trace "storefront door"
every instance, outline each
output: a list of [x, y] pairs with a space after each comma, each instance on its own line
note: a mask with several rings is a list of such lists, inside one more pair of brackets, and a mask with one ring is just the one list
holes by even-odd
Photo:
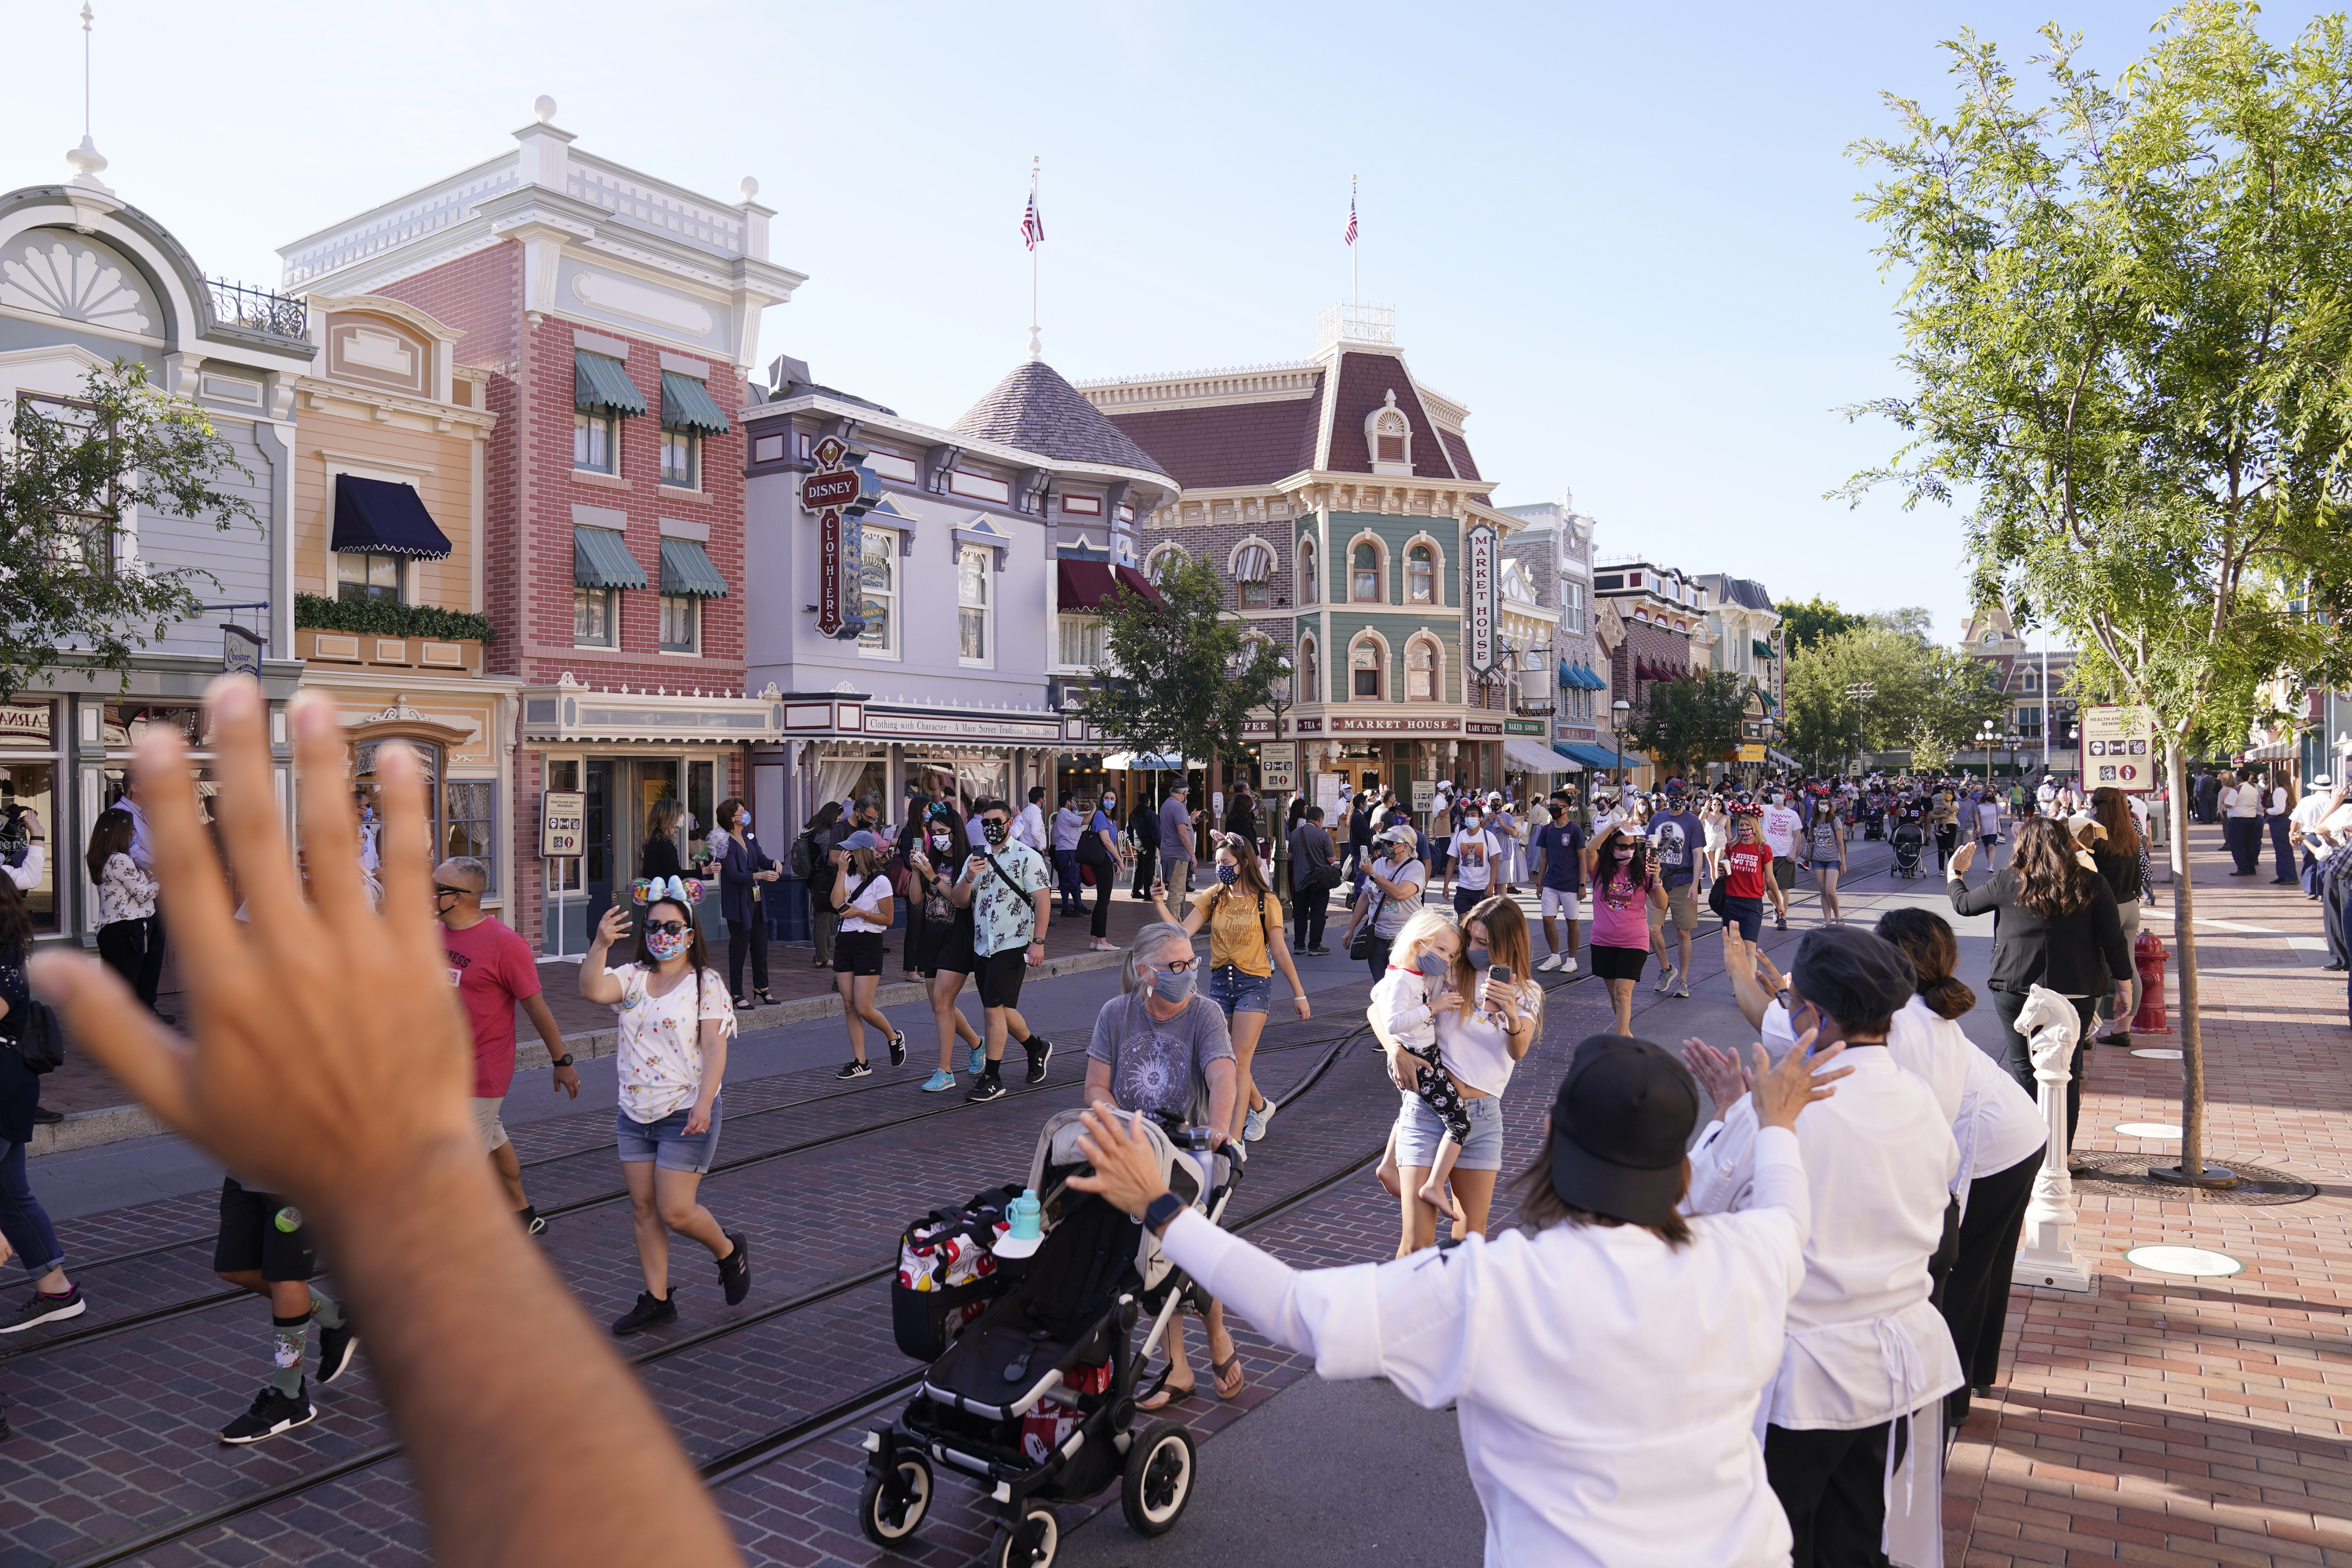
[[590, 759], [583, 765], [584, 819], [582, 866], [586, 902], [583, 925], [592, 938], [604, 911], [614, 903], [616, 861], [613, 814], [613, 763], [610, 760]]

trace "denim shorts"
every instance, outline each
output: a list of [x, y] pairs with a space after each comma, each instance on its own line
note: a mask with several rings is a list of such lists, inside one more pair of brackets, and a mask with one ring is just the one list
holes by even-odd
[[[1433, 1169], [1440, 1144], [1445, 1135], [1445, 1123], [1413, 1092], [1401, 1090], [1401, 1104], [1395, 1125], [1395, 1160], [1400, 1168]], [[1471, 1136], [1457, 1158], [1454, 1169], [1472, 1171], [1499, 1171], [1503, 1162], [1504, 1125], [1500, 1097], [1465, 1098], [1464, 1106], [1471, 1123]]]
[[1247, 1012], [1264, 1015], [1267, 1012], [1272, 977], [1254, 975], [1228, 963], [1211, 970], [1207, 994], [1230, 1021], [1236, 1013]]
[[641, 1123], [631, 1119], [624, 1110], [616, 1112], [617, 1153], [620, 1163], [654, 1162], [658, 1168], [702, 1174], [708, 1172], [714, 1158], [723, 1114], [723, 1095], [712, 1101], [709, 1127], [702, 1133], [691, 1136], [685, 1132], [691, 1108], [682, 1108], [652, 1123]]

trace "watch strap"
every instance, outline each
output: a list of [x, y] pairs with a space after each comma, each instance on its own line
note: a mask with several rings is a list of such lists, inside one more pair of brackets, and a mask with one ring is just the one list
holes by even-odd
[[1163, 1229], [1188, 1206], [1183, 1199], [1171, 1192], [1167, 1192], [1155, 1198], [1147, 1208], [1144, 1216], [1144, 1223], [1147, 1228], [1156, 1233]]
[[550, 1067], [558, 1068], [572, 1067], [574, 1063], [574, 1057], [572, 1053], [567, 1051], [562, 1056], [551, 1059]]

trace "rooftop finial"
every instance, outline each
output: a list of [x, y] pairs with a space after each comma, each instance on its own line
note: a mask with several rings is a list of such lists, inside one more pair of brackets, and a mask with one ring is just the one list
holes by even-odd
[[533, 110], [536, 119], [542, 123], [551, 122], [558, 107], [556, 101], [551, 96], [541, 94], [534, 100]]
[[86, 0], [79, 13], [85, 36], [85, 132], [79, 147], [68, 151], [65, 157], [77, 173], [70, 184], [100, 192], [110, 192], [110, 188], [98, 179], [98, 174], [108, 166], [108, 161], [95, 147], [91, 135], [91, 92], [90, 37], [93, 16], [90, 6]]
[[739, 183], [739, 192], [744, 202], [749, 203], [756, 197], [760, 188], [759, 183], [755, 177], [746, 175]]

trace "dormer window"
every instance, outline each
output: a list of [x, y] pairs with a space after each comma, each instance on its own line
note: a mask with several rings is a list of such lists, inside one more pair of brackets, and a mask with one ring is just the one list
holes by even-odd
[[1365, 424], [1367, 444], [1371, 458], [1371, 471], [1376, 475], [1410, 476], [1413, 471], [1411, 451], [1412, 431], [1409, 420], [1396, 405], [1396, 394], [1392, 388], [1386, 393], [1383, 405], [1368, 416]]

